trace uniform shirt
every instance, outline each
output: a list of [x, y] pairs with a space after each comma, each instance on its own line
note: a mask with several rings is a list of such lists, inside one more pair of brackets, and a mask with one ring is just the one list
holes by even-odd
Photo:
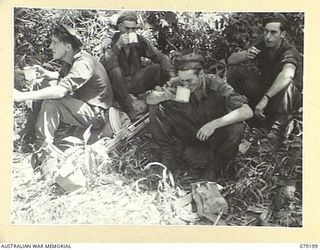
[[96, 60], [93, 56], [88, 53], [84, 51], [80, 51], [74, 55], [72, 64], [71, 65], [64, 61], [60, 73], [60, 79], [58, 84], [67, 88], [69, 92], [73, 95], [73, 97], [81, 100], [93, 106], [97, 106], [102, 108], [107, 109], [112, 106], [113, 98], [113, 94], [111, 85], [107, 74], [102, 64]]
[[[234, 90], [230, 85], [225, 82], [223, 82], [214, 75], [210, 74], [200, 74], [200, 87], [192, 93], [191, 92], [189, 103], [181, 103], [171, 100], [160, 103], [160, 111], [162, 112], [162, 116], [165, 117], [168, 123], [177, 124], [177, 123], [181, 124], [179, 129], [190, 129], [188, 127], [183, 128], [184, 119], [188, 119], [186, 126], [192, 125], [197, 129], [198, 129], [205, 124], [215, 119], [217, 119], [225, 115], [231, 111], [239, 108], [244, 104], [248, 103], [247, 98], [234, 92]], [[170, 120], [175, 122], [170, 122]]]
[[113, 68], [120, 67], [122, 70], [125, 76], [132, 76], [136, 73], [142, 68], [141, 61], [141, 57], [149, 58], [155, 63], [159, 63], [162, 70], [168, 73], [174, 71], [173, 67], [166, 56], [158, 51], [147, 39], [142, 36], [137, 35], [138, 39], [138, 44], [128, 45], [126, 52], [124, 47], [120, 49], [115, 45], [119, 38], [120, 32], [113, 37], [111, 44], [111, 48], [106, 51], [104, 56], [101, 60], [108, 71], [112, 70]]
[[256, 57], [258, 65], [259, 70], [261, 74], [264, 83], [268, 87], [270, 87], [280, 72], [281, 72], [285, 63], [290, 63], [296, 66], [295, 75], [293, 79], [294, 83], [298, 88], [302, 88], [302, 60], [301, 55], [297, 49], [286, 40], [282, 40], [281, 46], [277, 51], [274, 58], [270, 58], [269, 54], [269, 50], [263, 41], [255, 46], [262, 50]]

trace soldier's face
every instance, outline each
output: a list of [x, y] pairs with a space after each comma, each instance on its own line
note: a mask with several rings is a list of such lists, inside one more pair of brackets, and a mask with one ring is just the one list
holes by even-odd
[[66, 56], [68, 49], [68, 44], [65, 43], [59, 40], [57, 37], [53, 36], [52, 35], [51, 43], [49, 48], [52, 50], [54, 60], [55, 59], [62, 59]]
[[284, 38], [285, 34], [285, 31], [281, 31], [280, 26], [281, 24], [278, 22], [269, 22], [271, 23], [267, 23], [264, 29], [264, 40], [267, 48], [278, 48], [280, 47], [282, 38]]
[[137, 23], [134, 21], [124, 20], [126, 21], [124, 21], [120, 24], [119, 25], [119, 29], [121, 34], [126, 33], [135, 32], [137, 28]]
[[191, 92], [193, 92], [198, 88], [200, 87], [200, 80], [199, 76], [195, 73], [193, 69], [189, 69], [191, 70], [183, 70], [185, 71], [180, 70], [178, 71], [178, 75], [179, 79], [183, 85], [184, 86], [190, 89]]

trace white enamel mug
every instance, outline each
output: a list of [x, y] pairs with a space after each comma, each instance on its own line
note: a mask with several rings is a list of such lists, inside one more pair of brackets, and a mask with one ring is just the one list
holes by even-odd
[[177, 88], [175, 100], [179, 102], [188, 103], [190, 98], [190, 89], [183, 86], [177, 86]]

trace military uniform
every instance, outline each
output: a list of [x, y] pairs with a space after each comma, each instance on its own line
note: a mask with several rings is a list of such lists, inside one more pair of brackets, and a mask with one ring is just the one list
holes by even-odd
[[300, 91], [302, 88], [302, 60], [301, 55], [294, 46], [285, 40], [283, 39], [280, 47], [273, 58], [270, 57], [268, 49], [263, 41], [257, 44], [255, 47], [260, 48], [261, 52], [257, 55], [256, 59], [258, 71], [250, 70], [246, 67], [240, 65], [230, 67], [227, 76], [227, 80], [235, 90], [235, 91], [248, 97], [250, 107], [254, 109], [255, 107], [271, 86], [276, 78], [282, 70], [284, 64], [289, 63], [293, 64], [296, 68], [294, 77], [290, 84], [276, 95], [270, 99], [265, 111], [267, 126], [269, 129], [278, 119], [282, 123], [290, 113], [298, 109], [301, 105], [301, 95]]
[[[123, 110], [132, 116], [134, 111], [127, 94], [140, 94], [152, 89], [158, 85], [163, 85], [170, 75], [170, 72], [174, 71], [173, 67], [166, 56], [157, 50], [147, 39], [140, 35], [137, 35], [137, 42], [126, 46], [119, 49], [116, 44], [121, 34], [117, 32], [114, 36], [109, 47], [105, 49], [104, 55], [101, 57], [100, 61], [104, 66], [107, 71], [111, 81], [116, 101], [118, 101]], [[137, 22], [137, 18], [135, 13], [130, 11], [122, 14], [119, 18], [117, 22], [119, 24], [126, 20], [134, 21]], [[143, 57], [150, 59], [153, 63], [150, 65], [143, 67], [141, 58]]]
[[35, 128], [36, 144], [39, 147], [45, 139], [50, 142], [53, 142], [54, 134], [61, 122], [83, 128], [87, 128], [91, 125], [95, 128], [100, 128], [105, 125], [106, 119], [103, 113], [112, 106], [113, 98], [112, 88], [107, 74], [103, 66], [91, 55], [84, 51], [80, 51], [74, 55], [72, 64], [63, 63], [60, 73], [60, 78], [57, 84], [62, 86], [69, 90], [69, 94], [60, 99], [55, 99], [45, 100], [42, 102], [41, 109], [38, 115]]
[[234, 92], [233, 88], [226, 83], [223, 83], [217, 79], [216, 75], [200, 74], [201, 86], [196, 91], [192, 92], [188, 103], [180, 103], [173, 100], [164, 101], [157, 105], [151, 106], [150, 112], [152, 136], [160, 147], [164, 164], [174, 171], [178, 166], [176, 160], [175, 149], [177, 140], [185, 144], [194, 146], [208, 150], [207, 158], [203, 160], [207, 163], [207, 168], [211, 168], [217, 172], [224, 168], [230, 160], [234, 159], [238, 151], [238, 147], [243, 136], [245, 126], [243, 122], [236, 123], [225, 127], [219, 128], [211, 135], [207, 141], [202, 142], [196, 138], [196, 134], [203, 125], [213, 120], [221, 117], [233, 110], [239, 108], [248, 101], [246, 98]]

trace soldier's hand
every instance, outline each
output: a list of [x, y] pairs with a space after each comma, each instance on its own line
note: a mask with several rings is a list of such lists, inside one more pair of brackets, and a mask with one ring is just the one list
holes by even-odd
[[269, 101], [268, 97], [264, 96], [256, 106], [254, 112], [254, 114], [258, 119], [263, 120], [265, 119], [265, 116], [264, 111], [267, 106]]
[[207, 123], [200, 128], [196, 135], [197, 139], [199, 139], [201, 141], [205, 141], [215, 132], [216, 128], [216, 127], [213, 122], [208, 122], [210, 123]]
[[176, 88], [170, 87], [165, 87], [164, 89], [166, 100], [174, 100], [175, 98], [176, 92]]
[[116, 44], [118, 47], [120, 49], [126, 46], [129, 42], [129, 35], [126, 33], [122, 33], [124, 34], [121, 34], [117, 42], [116, 43]]
[[44, 69], [42, 66], [38, 65], [34, 65], [35, 70], [36, 68], [37, 78], [49, 78], [49, 75], [48, 70]]
[[182, 85], [182, 83], [180, 79], [178, 78], [180, 77], [171, 77], [166, 83], [167, 86], [175, 88], [178, 86]]
[[167, 87], [163, 88], [159, 86], [156, 86], [154, 90], [148, 95], [146, 99], [146, 103], [150, 105], [156, 105], [164, 101], [170, 100], [174, 100], [175, 98], [175, 89], [173, 88]]
[[36, 67], [37, 78], [40, 78], [51, 79], [51, 71], [44, 69], [42, 66], [38, 65], [34, 65], [35, 69]]
[[32, 66], [36, 68], [36, 71], [37, 79], [42, 78], [52, 80], [57, 80], [59, 77], [59, 72], [57, 71], [52, 71], [44, 69], [42, 66], [38, 65], [36, 65]]
[[257, 55], [262, 51], [258, 49], [257, 48], [253, 46], [249, 48], [246, 52], [246, 57], [251, 60], [255, 59]]

